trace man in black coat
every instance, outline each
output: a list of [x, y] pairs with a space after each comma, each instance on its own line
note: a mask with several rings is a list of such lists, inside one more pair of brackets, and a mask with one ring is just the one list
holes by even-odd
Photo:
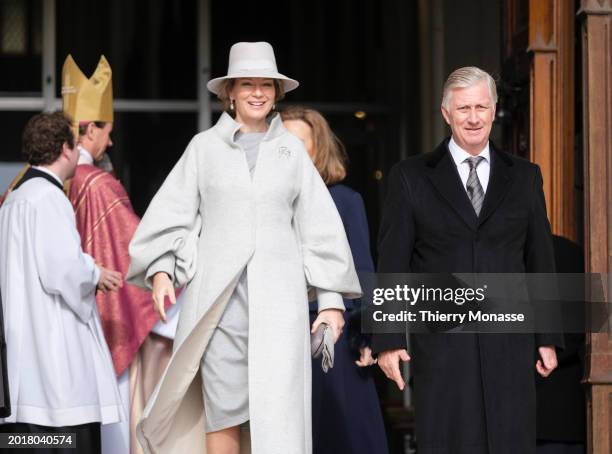
[[[389, 177], [389, 187], [379, 235], [379, 273], [554, 273], [554, 258], [551, 232], [546, 212], [541, 173], [538, 166], [500, 151], [489, 145], [489, 137], [494, 118], [497, 98], [495, 83], [489, 74], [475, 67], [459, 68], [450, 75], [444, 87], [442, 113], [452, 132], [452, 137], [443, 141], [434, 151], [401, 162], [394, 166]], [[400, 372], [401, 361], [412, 361], [418, 454], [525, 454], [536, 453], [534, 367], [541, 376], [548, 376], [557, 365], [555, 346], [563, 346], [559, 335], [435, 333], [412, 335], [409, 357], [405, 335], [379, 334], [373, 336], [373, 349], [383, 372], [403, 390], [404, 382]]]

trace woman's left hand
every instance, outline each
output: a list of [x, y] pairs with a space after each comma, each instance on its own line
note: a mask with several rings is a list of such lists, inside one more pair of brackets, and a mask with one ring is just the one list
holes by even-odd
[[314, 333], [318, 327], [321, 323], [325, 323], [331, 327], [334, 337], [334, 344], [338, 340], [341, 334], [345, 323], [343, 315], [343, 311], [336, 309], [327, 309], [320, 312], [314, 322], [312, 326], [311, 333]]

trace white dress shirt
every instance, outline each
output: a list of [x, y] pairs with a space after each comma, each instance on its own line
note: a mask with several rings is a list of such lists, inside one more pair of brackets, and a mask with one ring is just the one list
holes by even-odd
[[[458, 146], [451, 136], [448, 147], [454, 162], [456, 166], [464, 188], [467, 193], [467, 181], [470, 169], [468, 162], [464, 161], [468, 158], [473, 156]], [[486, 193], [490, 174], [490, 159], [491, 161], [489, 143], [488, 141], [485, 147], [477, 156], [480, 156], [484, 158], [476, 168], [478, 178], [482, 187], [484, 192]]]
[[79, 158], [78, 163], [79, 165], [84, 164], [94, 165], [94, 160], [91, 154], [85, 149], [81, 146], [80, 145], [78, 146], [79, 150]]

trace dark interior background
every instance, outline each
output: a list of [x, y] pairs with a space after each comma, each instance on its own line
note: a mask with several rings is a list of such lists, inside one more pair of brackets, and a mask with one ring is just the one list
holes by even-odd
[[[295, 0], [252, 2], [210, 0], [211, 75], [225, 75], [229, 48], [236, 41], [269, 41], [274, 47], [280, 72], [300, 81], [300, 88], [290, 93], [280, 105], [301, 104], [320, 109], [348, 150], [350, 165], [346, 184], [360, 192], [365, 201], [370, 226], [372, 252], [376, 256], [376, 237], [389, 168], [399, 160], [432, 149], [448, 132], [439, 113], [441, 86], [448, 73], [460, 66], [476, 65], [490, 72], [497, 79], [500, 98], [492, 140], [508, 151], [527, 157], [529, 142], [529, 55], [527, 51], [528, 0], [326, 0]], [[61, 67], [69, 52], [86, 75], [91, 75], [102, 53], [112, 65], [115, 106], [125, 100], [196, 102], [198, 90], [198, 0], [116, 0], [98, 1], [56, 0], [56, 97], [60, 99]], [[114, 146], [109, 151], [118, 176], [126, 187], [137, 213], [143, 214], [151, 198], [198, 128], [197, 111], [130, 110], [116, 107], [113, 136]], [[36, 98], [41, 96], [43, 0], [0, 0], [0, 97]], [[20, 161], [21, 130], [34, 111], [0, 109], [0, 161]], [[582, 229], [582, 153], [576, 150], [576, 224]], [[387, 409], [400, 406], [404, 397], [379, 376], [383, 406]], [[577, 135], [581, 130], [579, 70], [577, 70]], [[513, 21], [514, 36], [505, 36], [509, 21]], [[506, 6], [512, 2], [514, 14], [510, 17]], [[213, 111], [213, 122], [220, 113]], [[580, 61], [578, 42], [576, 60]]]

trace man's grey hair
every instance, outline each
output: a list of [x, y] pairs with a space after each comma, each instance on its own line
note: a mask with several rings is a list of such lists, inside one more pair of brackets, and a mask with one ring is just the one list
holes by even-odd
[[471, 66], [459, 68], [451, 73], [444, 84], [442, 98], [442, 106], [447, 109], [448, 107], [453, 90], [457, 89], [473, 87], [483, 81], [486, 81], [488, 86], [491, 99], [494, 105], [497, 103], [497, 94], [496, 83], [490, 74], [477, 67]]

